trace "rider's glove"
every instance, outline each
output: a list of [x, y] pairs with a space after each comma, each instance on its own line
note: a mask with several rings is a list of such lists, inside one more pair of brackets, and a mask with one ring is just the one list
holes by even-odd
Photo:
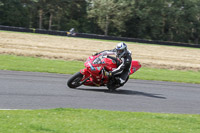
[[100, 53], [95, 52], [97, 53], [93, 53], [92, 56], [95, 56], [99, 54]]

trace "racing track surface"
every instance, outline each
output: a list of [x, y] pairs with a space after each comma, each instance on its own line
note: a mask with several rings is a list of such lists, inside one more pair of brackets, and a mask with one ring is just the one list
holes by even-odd
[[0, 109], [38, 109], [61, 108], [87, 108], [92, 109], [115, 110], [123, 111], [140, 112], [150, 112], [173, 113], [200, 114], [200, 85], [196, 84], [175, 83], [169, 82], [148, 81], [142, 80], [129, 80], [125, 86], [121, 88], [116, 92], [110, 94], [105, 87], [92, 87], [82, 86], [78, 89], [69, 89], [66, 85], [67, 80], [71, 75], [28, 72], [4, 71], [0, 71]]

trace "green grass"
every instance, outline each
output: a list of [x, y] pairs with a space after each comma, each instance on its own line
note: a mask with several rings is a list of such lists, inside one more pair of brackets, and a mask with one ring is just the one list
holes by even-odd
[[200, 133], [200, 115], [178, 114], [167, 114], [145, 113], [130, 112], [110, 111], [99, 110], [81, 109], [63, 109], [59, 109], [43, 110], [12, 110], [0, 111], [0, 126], [1, 124], [0, 132], [3, 133]]
[[[73, 61], [53, 60], [45, 59], [29, 57], [18, 56], [10, 55], [0, 55], [0, 70], [7, 70], [22, 71], [43, 72], [56, 73], [69, 74], [73, 74], [84, 68], [84, 62], [77, 61]], [[200, 83], [200, 72], [188, 71], [170, 70], [164, 69], [160, 69], [146, 68], [142, 67], [142, 68], [132, 75], [131, 74], [131, 78], [137, 79], [148, 80], [169, 81], [177, 82], [194, 83]]]
[[141, 68], [139, 71], [132, 75], [131, 74], [131, 78], [138, 79], [149, 80], [166, 81], [176, 82], [193, 83], [200, 84], [200, 72], [188, 71], [173, 70], [163, 69], [147, 68]]
[[0, 70], [6, 70], [23, 71], [42, 72], [56, 73], [69, 74], [73, 74], [78, 71], [82, 68], [84, 68], [84, 63], [79, 61], [71, 61], [55, 60], [45, 59], [30, 57], [19, 56], [9, 55], [0, 55]]

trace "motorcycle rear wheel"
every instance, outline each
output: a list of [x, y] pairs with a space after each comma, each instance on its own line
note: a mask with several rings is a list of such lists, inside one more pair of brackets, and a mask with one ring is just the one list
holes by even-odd
[[76, 88], [82, 85], [81, 81], [83, 77], [83, 75], [79, 72], [78, 72], [72, 76], [68, 81], [67, 83], [68, 87], [72, 88]]
[[130, 76], [128, 76], [125, 82], [121, 85], [116, 84], [117, 81], [115, 80], [109, 81], [107, 85], [107, 88], [110, 90], [108, 91], [112, 91], [111, 92], [116, 90], [118, 88], [122, 86], [128, 81], [129, 77]]
[[117, 90], [116, 89], [120, 87], [120, 86], [117, 87], [115, 83], [111, 83], [111, 82], [107, 84], [107, 87], [110, 92]]

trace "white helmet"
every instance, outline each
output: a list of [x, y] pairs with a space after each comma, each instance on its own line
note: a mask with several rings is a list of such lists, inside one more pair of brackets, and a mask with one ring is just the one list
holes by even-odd
[[122, 43], [118, 43], [116, 47], [117, 55], [118, 58], [120, 58], [124, 56], [127, 52], [127, 45], [125, 43], [121, 42]]

